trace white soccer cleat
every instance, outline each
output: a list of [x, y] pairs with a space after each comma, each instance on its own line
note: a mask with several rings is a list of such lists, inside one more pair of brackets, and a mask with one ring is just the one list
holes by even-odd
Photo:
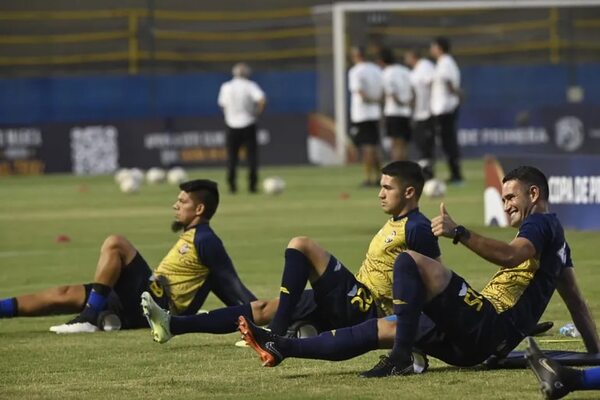
[[79, 316], [74, 319], [64, 324], [53, 326], [49, 328], [50, 331], [59, 334], [91, 333], [98, 332], [100, 329], [95, 325], [89, 322], [82, 319]]
[[165, 343], [170, 340], [173, 336], [170, 331], [170, 313], [156, 304], [149, 292], [143, 292], [141, 296], [141, 304], [144, 316], [145, 316], [150, 326], [153, 339], [156, 343]]

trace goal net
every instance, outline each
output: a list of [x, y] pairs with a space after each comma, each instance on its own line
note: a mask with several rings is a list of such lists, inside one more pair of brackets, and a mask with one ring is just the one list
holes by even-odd
[[450, 40], [452, 53], [461, 69], [462, 83], [466, 96], [460, 110], [459, 127], [459, 143], [465, 157], [478, 157], [485, 151], [493, 151], [521, 142], [532, 143], [549, 139], [534, 127], [543, 125], [544, 116], [553, 108], [596, 106], [600, 101], [600, 1], [524, 1], [348, 2], [313, 8], [313, 16], [316, 27], [317, 65], [317, 113], [311, 121], [311, 136], [331, 147], [329, 162], [342, 163], [348, 161], [348, 95], [347, 91], [348, 51], [351, 46], [360, 45], [366, 48], [369, 59], [374, 59], [378, 49], [385, 47], [393, 50], [399, 61], [405, 51], [417, 47], [427, 55], [432, 38], [443, 36]]

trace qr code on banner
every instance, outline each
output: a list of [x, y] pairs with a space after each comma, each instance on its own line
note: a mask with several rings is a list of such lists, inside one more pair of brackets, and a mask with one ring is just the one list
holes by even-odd
[[113, 126], [88, 126], [86, 127], [76, 127], [71, 130], [71, 144], [73, 167], [73, 172], [78, 175], [89, 175], [109, 173], [115, 171], [118, 167], [118, 130]]

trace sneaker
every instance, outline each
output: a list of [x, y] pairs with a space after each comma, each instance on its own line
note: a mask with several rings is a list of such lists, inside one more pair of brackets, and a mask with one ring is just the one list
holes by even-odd
[[152, 297], [149, 292], [143, 292], [141, 296], [141, 304], [143, 313], [146, 318], [151, 329], [151, 333], [154, 341], [158, 343], [165, 343], [170, 340], [173, 336], [170, 330], [170, 313], [158, 306]]
[[94, 324], [80, 315], [79, 315], [73, 319], [65, 324], [53, 326], [49, 328], [50, 331], [59, 334], [86, 333], [98, 332], [100, 329]]
[[363, 372], [359, 374], [360, 377], [367, 378], [378, 378], [390, 376], [401, 376], [414, 374], [414, 367], [412, 362], [404, 365], [397, 365], [390, 357], [386, 355], [382, 355], [379, 362], [371, 369]]
[[527, 340], [528, 345], [525, 356], [528, 362], [530, 368], [534, 373], [539, 382], [540, 389], [545, 399], [559, 399], [567, 395], [570, 391], [563, 382], [564, 377], [560, 373], [566, 369], [555, 361], [546, 357], [541, 351], [532, 337], [528, 337]]
[[277, 341], [278, 337], [270, 332], [255, 325], [243, 316], [239, 316], [238, 321], [238, 328], [241, 333], [243, 339], [259, 356], [262, 361], [262, 365], [266, 367], [273, 367], [279, 364], [285, 358], [277, 348]]

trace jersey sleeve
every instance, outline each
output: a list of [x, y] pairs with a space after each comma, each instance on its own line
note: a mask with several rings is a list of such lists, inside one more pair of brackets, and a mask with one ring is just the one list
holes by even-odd
[[256, 102], [263, 100], [265, 98], [265, 94], [258, 84], [252, 82], [250, 93], [252, 99]]
[[565, 267], [574, 267], [571, 257], [571, 251], [570, 247], [566, 241], [565, 242], [565, 264], [564, 262]]
[[545, 246], [549, 239], [549, 235], [551, 234], [550, 228], [548, 223], [541, 215], [535, 214], [531, 214], [520, 227], [517, 237], [521, 237], [529, 240], [535, 248], [537, 254], [541, 254]]
[[208, 236], [196, 242], [197, 251], [200, 259], [210, 270], [209, 279], [213, 293], [225, 304], [228, 306], [246, 304], [257, 299], [255, 296], [241, 281], [228, 254], [219, 238], [215, 236]]
[[350, 92], [357, 92], [361, 90], [362, 88], [359, 74], [357, 70], [355, 69], [351, 69], [348, 74], [348, 78], [349, 84], [348, 82]]
[[441, 251], [439, 247], [438, 239], [432, 232], [430, 224], [423, 221], [416, 221], [408, 220], [406, 227], [406, 240], [408, 248], [431, 258], [435, 259], [441, 256]]
[[222, 84], [224, 85], [221, 85], [218, 96], [218, 105], [222, 107], [224, 107], [226, 103], [226, 84]]

